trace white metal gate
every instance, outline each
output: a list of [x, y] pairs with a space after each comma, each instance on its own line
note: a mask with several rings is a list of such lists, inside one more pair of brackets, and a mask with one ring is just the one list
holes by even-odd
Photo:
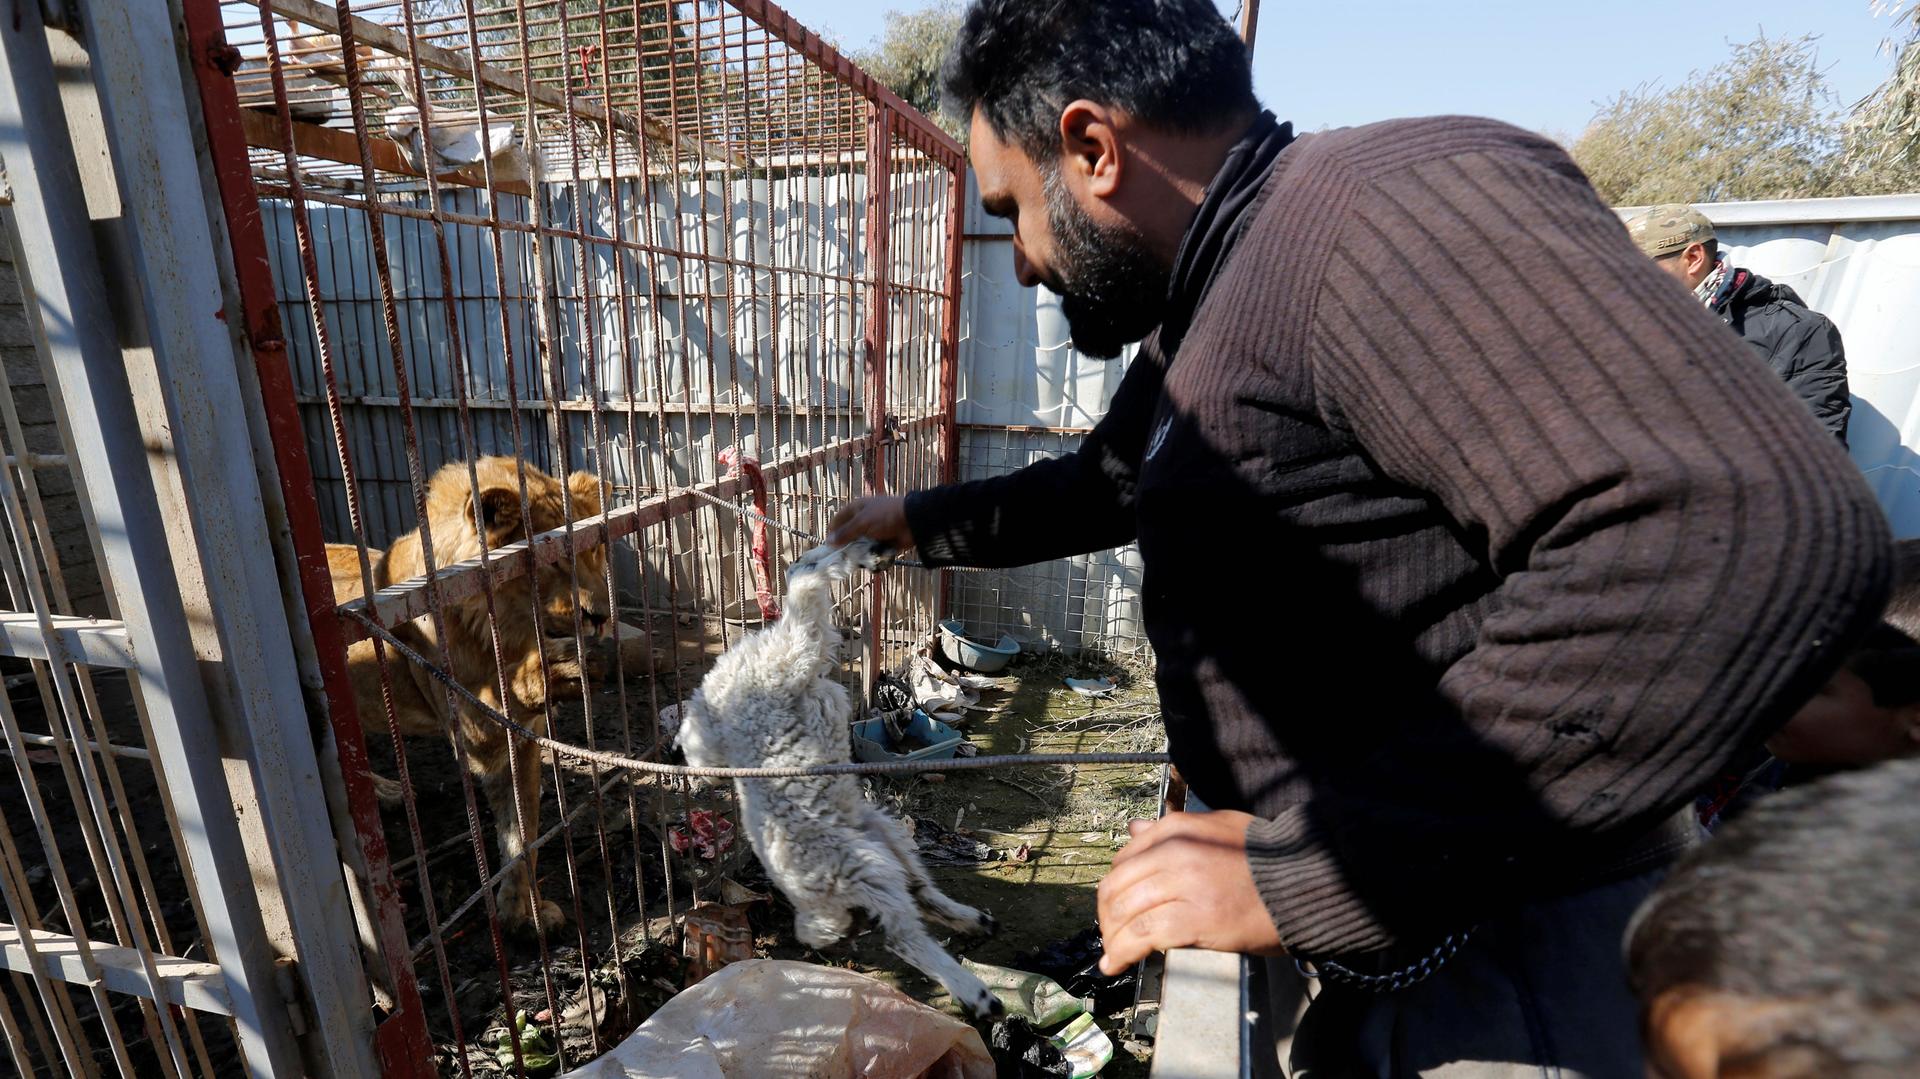
[[[371, 997], [357, 951], [355, 923], [327, 808], [308, 695], [320, 685], [302, 614], [286, 607], [294, 572], [268, 434], [223, 281], [224, 224], [202, 174], [198, 107], [185, 79], [187, 51], [167, 3], [11, 1], [0, 6], [0, 214], [19, 279], [30, 346], [8, 350], [0, 376], [0, 562], [8, 597], [0, 624], [0, 664], [11, 677], [0, 701], [0, 749], [9, 759], [0, 799], [0, 1030], [19, 1075], [374, 1075]], [[98, 564], [107, 618], [80, 614], [64, 578], [79, 551]], [[72, 487], [85, 522], [57, 528], [48, 500]], [[50, 412], [35, 443], [22, 404]], [[25, 372], [45, 382], [45, 401], [13, 384]], [[57, 430], [59, 453], [42, 445]]]

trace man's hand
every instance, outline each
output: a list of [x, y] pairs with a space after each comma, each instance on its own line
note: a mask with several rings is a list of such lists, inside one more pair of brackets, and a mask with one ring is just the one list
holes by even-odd
[[845, 504], [832, 516], [826, 541], [828, 545], [838, 547], [862, 538], [870, 539], [884, 547], [897, 552], [904, 552], [914, 546], [914, 538], [909, 527], [904, 506], [905, 500], [902, 496], [879, 495], [859, 498]]
[[1278, 933], [1255, 886], [1245, 851], [1246, 830], [1254, 818], [1242, 812], [1215, 811], [1201, 813], [1175, 812], [1157, 821], [1131, 820], [1130, 841], [1116, 856], [1111, 871], [1098, 887], [1098, 917], [1105, 951], [1099, 969], [1109, 976], [1117, 975], [1152, 952], [1184, 947], [1231, 952], [1274, 955], [1283, 953]]

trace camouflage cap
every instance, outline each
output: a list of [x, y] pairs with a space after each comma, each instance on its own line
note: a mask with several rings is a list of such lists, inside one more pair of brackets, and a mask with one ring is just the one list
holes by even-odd
[[1677, 253], [1696, 243], [1703, 243], [1715, 237], [1714, 225], [1702, 214], [1687, 204], [1664, 204], [1652, 208], [1629, 221], [1626, 226], [1631, 239], [1649, 257], [1660, 258]]

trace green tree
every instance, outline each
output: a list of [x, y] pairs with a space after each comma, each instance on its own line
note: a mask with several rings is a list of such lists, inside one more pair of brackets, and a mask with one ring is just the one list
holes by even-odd
[[1844, 114], [1818, 66], [1814, 38], [1772, 39], [1763, 36], [1734, 46], [1730, 59], [1712, 68], [1694, 72], [1677, 88], [1644, 85], [1606, 102], [1572, 147], [1572, 154], [1604, 199], [1615, 205], [1812, 197], [1834, 193], [1841, 173]]
[[1908, 192], [1920, 190], [1920, 5], [1907, 0], [1875, 0], [1875, 14], [1893, 17], [1900, 28], [1886, 46], [1895, 55], [1895, 69], [1886, 81], [1855, 108], [1847, 126], [1843, 183], [1852, 194]]
[[939, 70], [947, 49], [958, 31], [962, 12], [955, 0], [937, 0], [928, 6], [914, 12], [887, 11], [883, 35], [875, 47], [852, 54], [855, 62], [964, 143], [964, 127], [940, 112]]

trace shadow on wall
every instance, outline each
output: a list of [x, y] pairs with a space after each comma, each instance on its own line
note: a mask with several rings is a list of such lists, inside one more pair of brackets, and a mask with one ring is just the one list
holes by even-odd
[[1904, 444], [1900, 426], [1868, 400], [1855, 395], [1848, 431], [1849, 450], [1886, 512], [1896, 538], [1920, 536], [1920, 453]]

